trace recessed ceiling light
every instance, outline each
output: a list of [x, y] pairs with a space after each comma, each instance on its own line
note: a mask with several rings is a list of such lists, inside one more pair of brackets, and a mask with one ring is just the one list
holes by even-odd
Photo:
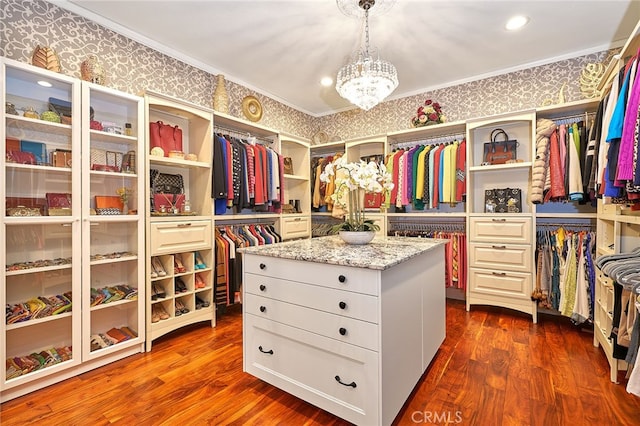
[[42, 80], [41, 80], [36, 83], [42, 86], [49, 88], [53, 86], [50, 82]]
[[507, 22], [505, 26], [506, 29], [510, 31], [519, 29], [526, 25], [530, 19], [526, 16], [520, 15], [516, 15], [518, 16], [511, 17]]
[[330, 87], [333, 83], [333, 79], [330, 77], [323, 77], [320, 82], [322, 86], [326, 87]]

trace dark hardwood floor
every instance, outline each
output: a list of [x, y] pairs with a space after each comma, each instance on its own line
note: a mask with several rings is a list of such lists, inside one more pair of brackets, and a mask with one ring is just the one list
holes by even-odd
[[[640, 398], [626, 392], [624, 374], [620, 373], [620, 384], [610, 383], [607, 362], [602, 350], [592, 345], [593, 333], [575, 328], [566, 318], [547, 315], [539, 315], [539, 323], [534, 325], [528, 316], [499, 308], [473, 307], [470, 313], [465, 311], [463, 301], [447, 300], [447, 338], [395, 422], [399, 425], [424, 424], [503, 425], [640, 425]], [[136, 355], [2, 404], [0, 412], [0, 422], [3, 426], [32, 424], [65, 425], [348, 425], [344, 421], [242, 372], [241, 314], [238, 309], [232, 309], [219, 318], [216, 329], [201, 325], [191, 326], [155, 340], [152, 352]]]

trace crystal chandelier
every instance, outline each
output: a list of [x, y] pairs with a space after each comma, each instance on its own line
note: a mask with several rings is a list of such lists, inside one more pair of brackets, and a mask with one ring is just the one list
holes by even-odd
[[[369, 40], [369, 11], [375, 4], [376, 0], [359, 0], [358, 6], [364, 10], [365, 38], [364, 48], [360, 48], [354, 55], [351, 61], [340, 69], [337, 75], [336, 90], [342, 97], [366, 111], [377, 105], [393, 92], [398, 85], [397, 71], [394, 65], [378, 56], [374, 58], [370, 53]], [[344, 0], [337, 0], [338, 6], [344, 11]]]

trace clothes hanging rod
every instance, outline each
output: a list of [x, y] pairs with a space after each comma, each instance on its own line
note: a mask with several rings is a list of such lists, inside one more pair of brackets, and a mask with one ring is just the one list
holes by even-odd
[[263, 138], [256, 136], [252, 136], [250, 132], [243, 132], [236, 129], [232, 129], [218, 125], [214, 125], [214, 133], [227, 133], [232, 136], [236, 136], [242, 138], [255, 138], [256, 140], [270, 144], [273, 144], [273, 140]]
[[238, 218], [236, 219], [216, 219], [216, 228], [221, 228], [225, 226], [233, 226], [256, 225], [271, 224], [271, 225], [275, 224], [276, 220], [275, 218], [266, 218], [262, 219], [258, 218], [252, 218], [244, 222], [242, 218]]
[[398, 148], [409, 146], [415, 146], [421, 144], [432, 145], [447, 142], [466, 139], [466, 135], [462, 133], [456, 132], [458, 133], [453, 133], [441, 135], [431, 138], [422, 138], [410, 140], [399, 142], [395, 142], [391, 143], [391, 147]]
[[[557, 124], [567, 124], [571, 121], [572, 123], [584, 120], [586, 121], [588, 120], [590, 116], [592, 116], [596, 114], [596, 112], [585, 112], [583, 113], [570, 115], [559, 117], [553, 118], [552, 121], [553, 121]], [[559, 123], [561, 122], [565, 121], [564, 122], [566, 123]]]
[[537, 222], [536, 225], [538, 227], [576, 227], [593, 228], [597, 227], [595, 223], [591, 223], [583, 222], [585, 223], [569, 222], [563, 222], [565, 223], [557, 222]]

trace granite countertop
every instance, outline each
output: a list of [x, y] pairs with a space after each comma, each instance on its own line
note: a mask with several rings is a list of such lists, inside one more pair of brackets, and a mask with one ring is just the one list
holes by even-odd
[[394, 237], [377, 237], [370, 243], [366, 245], [348, 245], [337, 236], [328, 236], [302, 240], [290, 241], [275, 244], [242, 248], [238, 250], [243, 253], [297, 260], [381, 270], [385, 270], [442, 244], [447, 241], [424, 238]]

